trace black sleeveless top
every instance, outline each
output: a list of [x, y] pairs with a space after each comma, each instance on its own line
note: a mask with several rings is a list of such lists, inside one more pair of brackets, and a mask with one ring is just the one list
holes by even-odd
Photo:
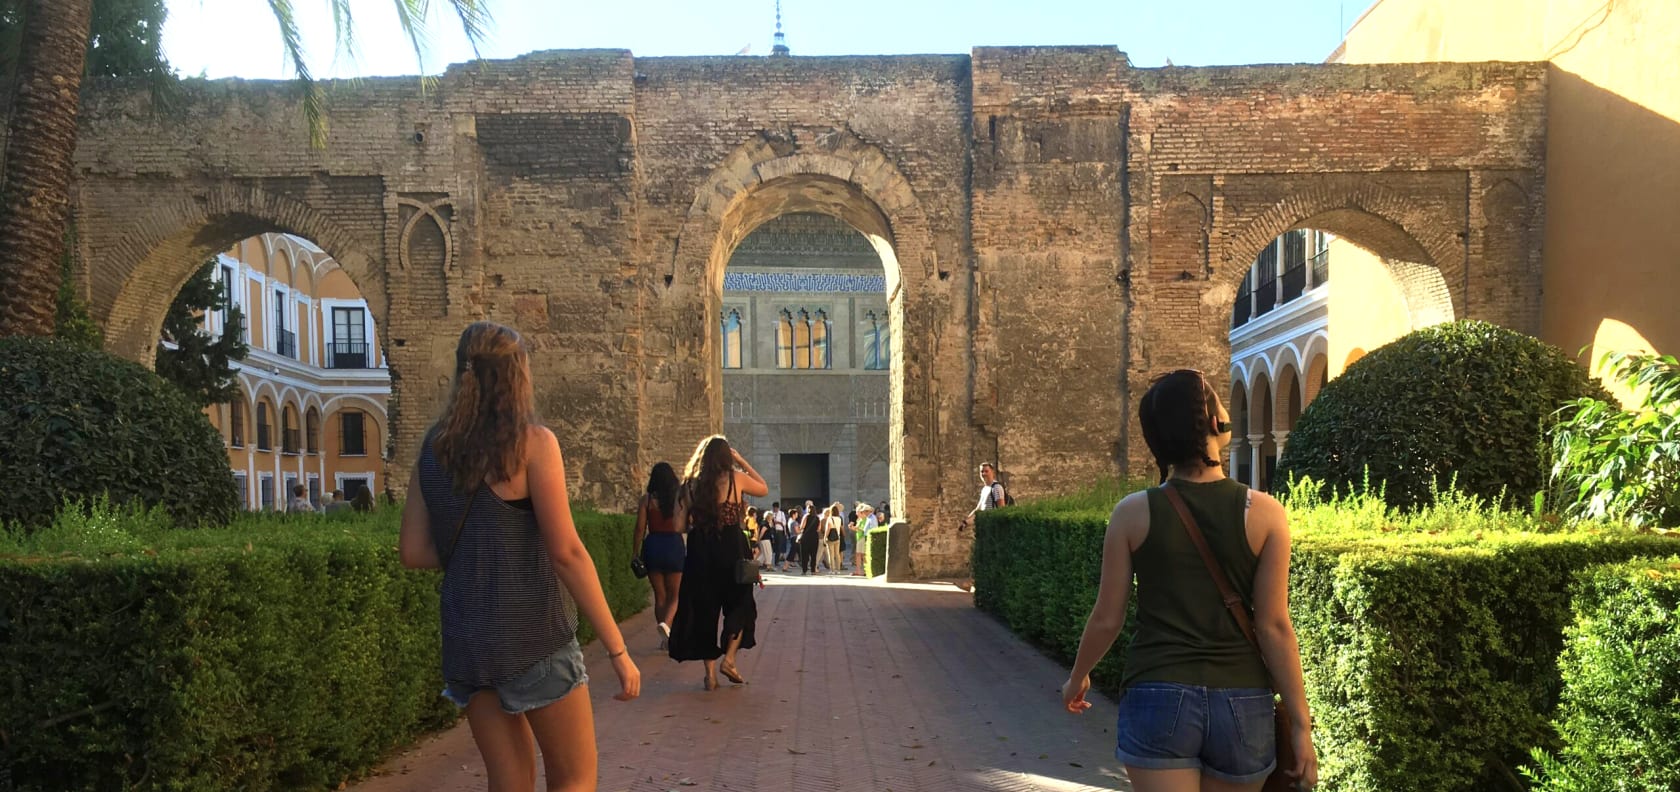
[[575, 639], [577, 620], [575, 602], [558, 580], [528, 499], [506, 502], [487, 486], [480, 486], [471, 497], [471, 509], [456, 541], [453, 535], [470, 498], [453, 492], [453, 480], [438, 461], [428, 439], [418, 461], [420, 488], [427, 508], [433, 543], [440, 559], [448, 557], [441, 592], [442, 657], [445, 681], [477, 687], [491, 687], [509, 682]]

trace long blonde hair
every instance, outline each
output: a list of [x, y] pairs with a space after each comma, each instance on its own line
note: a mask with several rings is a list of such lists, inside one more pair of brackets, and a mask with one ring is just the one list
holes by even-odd
[[504, 482], [519, 472], [524, 462], [528, 428], [537, 422], [526, 347], [520, 335], [511, 328], [492, 322], [475, 322], [462, 332], [456, 351], [456, 369], [453, 387], [442, 416], [432, 431], [432, 447], [439, 464], [451, 475], [456, 492], [465, 493], [484, 483]]

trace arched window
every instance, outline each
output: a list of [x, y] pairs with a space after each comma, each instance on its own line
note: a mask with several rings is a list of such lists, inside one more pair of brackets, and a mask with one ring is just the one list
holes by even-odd
[[790, 369], [794, 367], [794, 331], [792, 315], [785, 309], [780, 312], [777, 327], [777, 367], [781, 369]]
[[725, 316], [722, 323], [723, 353], [723, 368], [728, 369], [739, 369], [743, 367], [742, 335], [742, 323], [739, 311], [731, 309]]
[[268, 403], [259, 401], [257, 405], [256, 415], [257, 447], [260, 451], [272, 451], [271, 427]]
[[244, 394], [236, 393], [233, 399], [229, 404], [229, 416], [228, 429], [230, 446], [237, 448], [245, 447], [246, 425]]
[[305, 438], [307, 453], [314, 455], [320, 453], [320, 416], [318, 410], [314, 407], [310, 407], [306, 413], [305, 422]]
[[888, 336], [889, 331], [884, 321], [875, 312], [871, 311], [865, 315], [864, 340], [864, 369], [869, 370], [886, 370], [890, 364], [890, 340]]
[[832, 363], [830, 338], [832, 326], [824, 310], [818, 310], [811, 322], [812, 356], [812, 369], [832, 369]]
[[289, 454], [297, 454], [301, 445], [300, 440], [297, 419], [296, 408], [288, 404], [283, 408], [282, 417], [282, 453]]
[[799, 312], [797, 320], [794, 324], [794, 369], [810, 369], [812, 365], [811, 344], [812, 339], [810, 315], [803, 309]]

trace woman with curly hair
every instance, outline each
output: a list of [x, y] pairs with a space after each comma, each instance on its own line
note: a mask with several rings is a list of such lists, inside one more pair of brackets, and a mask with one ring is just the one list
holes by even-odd
[[[757, 576], [742, 523], [746, 507], [742, 497], [768, 495], [768, 488], [762, 477], [733, 449], [721, 434], [702, 440], [686, 468], [679, 507], [680, 521], [689, 531], [688, 548], [668, 650], [670, 658], [678, 661], [701, 660], [704, 664], [704, 689], [716, 690], [718, 671], [738, 685], [746, 683], [736, 667], [737, 651], [754, 647], [756, 608], [752, 589]], [[741, 570], [751, 571], [753, 580], [742, 580]]]

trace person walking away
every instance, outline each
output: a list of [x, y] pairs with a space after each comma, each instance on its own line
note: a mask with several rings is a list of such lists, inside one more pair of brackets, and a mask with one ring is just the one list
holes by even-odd
[[[1201, 372], [1181, 370], [1157, 378], [1140, 402], [1141, 431], [1158, 467], [1162, 486], [1127, 495], [1113, 510], [1105, 536], [1099, 590], [1063, 693], [1065, 708], [1076, 714], [1088, 709], [1089, 674], [1125, 626], [1127, 602], [1136, 578], [1138, 628], [1126, 652], [1119, 709], [1117, 754], [1137, 792], [1191, 792], [1197, 790], [1259, 790], [1278, 765], [1277, 741], [1287, 741], [1293, 750], [1293, 766], [1280, 768], [1308, 790], [1317, 784], [1317, 763], [1295, 632], [1288, 612], [1290, 537], [1285, 512], [1276, 500], [1225, 477], [1219, 461], [1231, 437], [1230, 416]], [[1279, 694], [1292, 726], [1289, 734], [1275, 734], [1274, 691]], [[1221, 590], [1233, 592], [1241, 601], [1226, 600]]]
[[571, 517], [562, 453], [555, 435], [537, 421], [526, 347], [516, 331], [491, 322], [477, 322], [466, 328], [458, 343], [453, 387], [440, 420], [426, 435], [410, 479], [400, 529], [398, 553], [406, 568], [443, 568], [440, 609], [444, 695], [466, 711], [473, 738], [484, 758], [490, 790], [529, 790], [535, 787], [536, 749], [540, 749], [549, 790], [593, 790], [597, 784], [596, 743], [584, 661], [576, 637], [578, 611], [588, 619], [606, 650], [619, 684], [618, 701], [633, 700], [640, 692], [640, 676], [608, 607], [594, 565]]
[[790, 567], [798, 567], [802, 569], [801, 555], [803, 524], [803, 517], [800, 510], [796, 508], [791, 508], [788, 513], [788, 528], [789, 540], [786, 564], [783, 571], [791, 571]]
[[680, 509], [685, 523], [690, 527], [688, 551], [668, 653], [676, 661], [702, 660], [704, 665], [703, 688], [715, 691], [719, 672], [736, 684], [746, 684], [736, 666], [737, 652], [755, 646], [756, 607], [753, 596], [754, 580], [743, 580], [737, 575], [751, 554], [740, 526], [745, 510], [744, 496], [763, 497], [769, 490], [762, 477], [733, 449], [721, 434], [701, 440], [685, 471]]
[[831, 573], [839, 573], [842, 568], [842, 557], [841, 553], [842, 539], [846, 527], [842, 514], [844, 510], [843, 504], [834, 501], [826, 512], [823, 531], [823, 536], [826, 551], [825, 556], [828, 568]]
[[774, 568], [785, 568], [787, 555], [788, 535], [788, 521], [786, 512], [782, 510], [779, 501], [772, 504], [772, 542], [775, 555], [772, 564]]
[[667, 645], [684, 563], [685, 551], [681, 525], [677, 522], [677, 500], [679, 481], [670, 463], [660, 461], [652, 468], [643, 495], [638, 502], [636, 527], [633, 541], [635, 558], [641, 558], [653, 591], [656, 628], [661, 636], [659, 649], [663, 651]]
[[351, 505], [354, 511], [364, 513], [371, 512], [374, 507], [374, 500], [369, 487], [363, 486], [351, 500]]
[[331, 494], [331, 501], [325, 507], [325, 512], [329, 514], [338, 513], [352, 509], [352, 505], [345, 499], [341, 489], [334, 489]]
[[822, 516], [809, 504], [801, 518], [800, 557], [802, 574], [807, 576], [815, 574], [822, 537]]

